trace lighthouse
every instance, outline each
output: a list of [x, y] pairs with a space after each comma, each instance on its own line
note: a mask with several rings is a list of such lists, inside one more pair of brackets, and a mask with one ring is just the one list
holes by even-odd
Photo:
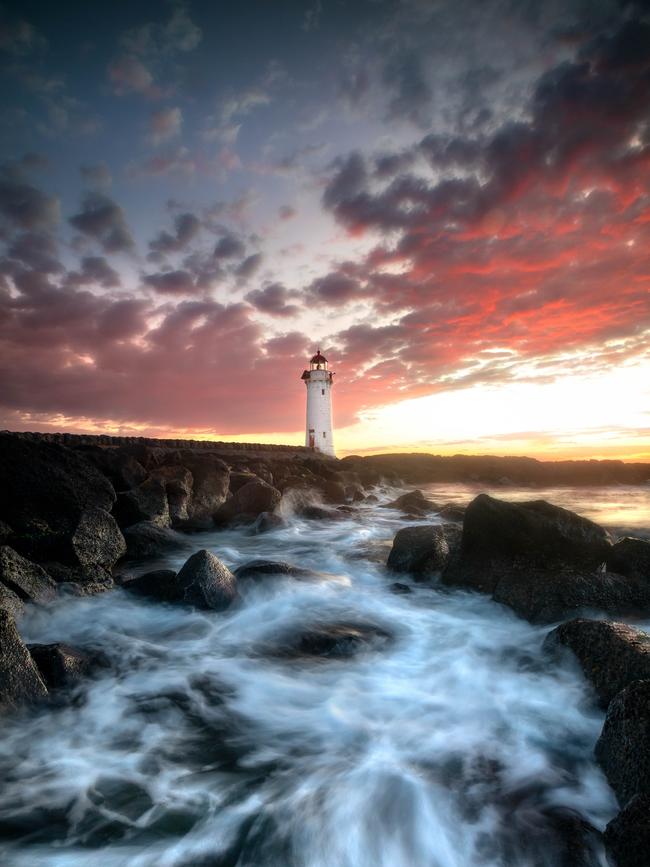
[[318, 349], [316, 354], [310, 360], [309, 369], [304, 371], [301, 377], [307, 388], [306, 429], [306, 446], [334, 457], [335, 455], [333, 439], [331, 399], [331, 391], [333, 383], [333, 372], [329, 371], [327, 360]]

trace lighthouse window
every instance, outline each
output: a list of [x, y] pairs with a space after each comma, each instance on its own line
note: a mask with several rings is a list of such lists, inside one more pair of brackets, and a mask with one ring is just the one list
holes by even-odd
[[326, 438], [326, 432], [323, 432], [323, 438]]
[[323, 389], [322, 388], [321, 392], [324, 397], [325, 394], [325, 390]]

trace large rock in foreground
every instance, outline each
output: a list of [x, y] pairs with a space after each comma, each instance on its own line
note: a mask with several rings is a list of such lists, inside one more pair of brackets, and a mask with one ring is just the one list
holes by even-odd
[[56, 592], [56, 584], [40, 566], [24, 558], [7, 545], [0, 547], [0, 583], [24, 602], [46, 603], [54, 599]]
[[127, 549], [125, 540], [113, 516], [101, 509], [88, 509], [83, 512], [71, 538], [71, 547], [76, 563], [84, 567], [91, 567], [98, 566], [109, 572], [117, 561], [126, 554]]
[[78, 649], [63, 643], [53, 644], [33, 644], [28, 646], [29, 651], [48, 690], [68, 688], [83, 680], [92, 670], [92, 659], [89, 655]]
[[442, 576], [443, 583], [491, 594], [495, 600], [507, 605], [531, 622], [553, 622], [584, 610], [601, 610], [617, 616], [650, 611], [650, 582], [602, 571], [602, 566], [612, 548], [607, 532], [589, 520], [543, 501], [510, 504], [481, 493], [466, 509], [461, 543], [458, 554], [452, 557]]
[[168, 552], [183, 547], [185, 543], [182, 537], [170, 529], [160, 527], [144, 521], [124, 529], [124, 535], [128, 556], [134, 559], [141, 559], [162, 556]]
[[26, 702], [37, 700], [47, 695], [46, 687], [27, 648], [19, 637], [13, 618], [5, 610], [0, 610], [0, 709], [9, 709]]
[[606, 707], [616, 694], [637, 680], [650, 679], [650, 635], [623, 623], [582, 619], [576, 619], [561, 625], [548, 634], [544, 647], [551, 651], [563, 647], [571, 651], [577, 659], [586, 677], [594, 687], [601, 706]]
[[610, 862], [618, 867], [647, 867], [650, 857], [650, 795], [636, 795], [627, 803], [625, 807], [607, 826], [604, 836], [605, 843]]
[[625, 805], [634, 796], [638, 794], [650, 795], [650, 680], [640, 680], [633, 683], [617, 695], [610, 703], [601, 735], [596, 745], [596, 756], [605, 774], [621, 805]]
[[212, 553], [204, 549], [192, 555], [186, 562], [176, 577], [175, 582], [178, 600], [191, 604], [199, 608], [220, 611], [227, 609], [238, 599], [237, 582], [232, 572]]
[[272, 650], [272, 655], [279, 657], [296, 658], [304, 656], [337, 659], [349, 657], [363, 651], [380, 649], [392, 640], [392, 635], [382, 627], [367, 623], [333, 623], [329, 624], [321, 624], [284, 636]]
[[616, 542], [608, 553], [607, 560], [607, 568], [622, 575], [643, 580], [650, 582], [650, 541], [627, 537]]
[[439, 572], [446, 566], [451, 552], [459, 542], [461, 534], [459, 529], [448, 526], [433, 525], [408, 527], [399, 530], [396, 535], [387, 562], [387, 567], [395, 572], [412, 574], [418, 579], [425, 579]]
[[437, 510], [437, 505], [427, 499], [421, 490], [417, 489], [400, 496], [395, 500], [385, 504], [385, 508], [397, 509], [408, 514], [415, 515], [423, 515]]
[[123, 589], [138, 596], [152, 598], [167, 602], [177, 601], [179, 597], [176, 581], [176, 574], [173, 570], [161, 569], [152, 571], [121, 581]]
[[279, 503], [281, 498], [281, 492], [261, 479], [256, 479], [245, 484], [236, 491], [231, 498], [224, 503], [214, 515], [214, 523], [221, 524], [235, 522], [245, 523], [255, 521], [262, 512], [272, 512]]

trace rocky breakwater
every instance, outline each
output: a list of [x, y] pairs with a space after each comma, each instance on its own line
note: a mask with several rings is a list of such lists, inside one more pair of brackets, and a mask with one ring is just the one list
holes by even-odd
[[[647, 867], [650, 848], [650, 634], [631, 625], [617, 621], [576, 618], [576, 614], [592, 612], [609, 616], [649, 617], [650, 613], [650, 542], [626, 537], [613, 543], [605, 530], [587, 519], [543, 501], [509, 503], [480, 494], [466, 509], [462, 531], [443, 520], [439, 510], [418, 492], [412, 492], [387, 505], [416, 511], [421, 518], [431, 513], [435, 523], [407, 527], [397, 532], [387, 563], [388, 571], [410, 575], [415, 581], [440, 580], [444, 585], [487, 594], [533, 623], [543, 623], [573, 618], [551, 630], [543, 643], [551, 665], [565, 661], [578, 666], [592, 687], [595, 701], [607, 713], [602, 733], [595, 747], [595, 756], [623, 808], [605, 829], [604, 840], [611, 863], [617, 867]], [[408, 591], [408, 585], [392, 585]]]
[[162, 556], [171, 549], [191, 548], [192, 533], [218, 526], [249, 524], [253, 533], [263, 532], [284, 524], [283, 507], [308, 518], [341, 518], [337, 509], [365, 496], [356, 473], [341, 469], [338, 461], [298, 448], [142, 440], [2, 433], [0, 437], [0, 607], [3, 616], [0, 631], [0, 703], [10, 706], [46, 695], [49, 689], [68, 686], [93, 669], [92, 653], [62, 644], [40, 646], [31, 653], [22, 643], [15, 625], [27, 604], [44, 604], [66, 595], [88, 595], [112, 589], [117, 580], [134, 593], [221, 611], [238, 600], [237, 580], [210, 551], [197, 551], [177, 574], [169, 570], [156, 570], [129, 581], [128, 564]]

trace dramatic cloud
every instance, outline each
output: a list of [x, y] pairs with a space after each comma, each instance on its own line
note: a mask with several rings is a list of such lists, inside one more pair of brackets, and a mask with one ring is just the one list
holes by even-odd
[[69, 218], [69, 222], [75, 229], [100, 243], [105, 252], [109, 253], [130, 252], [134, 246], [134, 241], [126, 220], [124, 212], [113, 200], [104, 194], [93, 192], [85, 195], [80, 213]]
[[59, 200], [42, 192], [26, 180], [20, 171], [11, 166], [0, 168], [0, 214], [10, 223], [17, 227], [29, 230], [53, 229], [60, 217]]
[[262, 289], [249, 292], [246, 296], [246, 300], [261, 312], [274, 316], [285, 317], [293, 316], [299, 313], [299, 307], [295, 305], [287, 303], [288, 299], [295, 296], [296, 293], [291, 293], [281, 284], [275, 283], [269, 285]]

